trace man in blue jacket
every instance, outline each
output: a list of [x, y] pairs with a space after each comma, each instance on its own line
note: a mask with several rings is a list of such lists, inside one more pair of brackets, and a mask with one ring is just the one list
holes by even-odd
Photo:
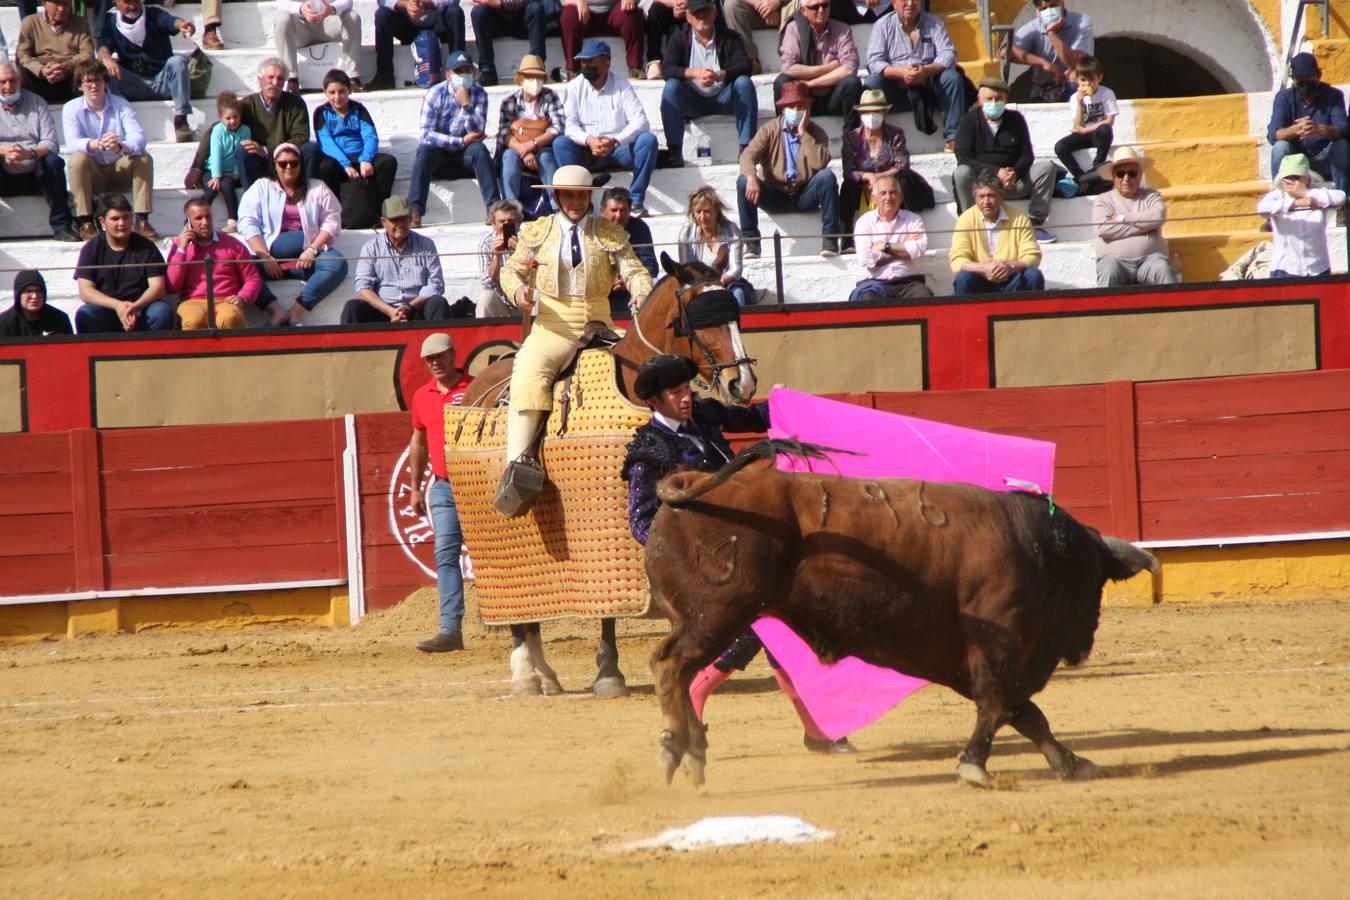
[[1299, 53], [1291, 61], [1291, 73], [1295, 84], [1278, 92], [1274, 99], [1271, 119], [1268, 128], [1268, 139], [1271, 145], [1271, 171], [1274, 178], [1284, 157], [1293, 154], [1302, 154], [1308, 157], [1312, 169], [1333, 182], [1336, 189], [1346, 191], [1350, 171], [1350, 137], [1347, 133], [1346, 101], [1342, 92], [1320, 81], [1321, 71], [1313, 53]]
[[192, 20], [177, 18], [159, 6], [146, 8], [141, 0], [116, 0], [115, 8], [109, 11], [100, 37], [98, 54], [110, 76], [109, 89], [130, 101], [153, 100], [172, 100], [174, 104], [174, 130], [176, 142], [190, 142], [196, 138], [187, 121], [192, 112], [187, 58], [173, 54], [171, 39], [175, 32], [190, 38], [196, 32]]

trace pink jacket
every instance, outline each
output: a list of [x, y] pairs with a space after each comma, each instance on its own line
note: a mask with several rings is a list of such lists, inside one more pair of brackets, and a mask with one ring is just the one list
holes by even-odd
[[[252, 254], [242, 242], [228, 235], [217, 232], [212, 243], [204, 248], [192, 241], [188, 245], [186, 251], [180, 251], [174, 238], [168, 257], [167, 279], [169, 291], [180, 294], [180, 300], [207, 299], [206, 268], [204, 264], [185, 265], [211, 257], [217, 262], [213, 269], [214, 295], [217, 300], [237, 295], [249, 305], [256, 301], [263, 283]], [[234, 264], [222, 261], [241, 261]]]

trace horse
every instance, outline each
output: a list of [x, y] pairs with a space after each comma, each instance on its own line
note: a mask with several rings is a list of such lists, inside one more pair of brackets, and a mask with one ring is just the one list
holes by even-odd
[[[617, 363], [619, 386], [625, 397], [635, 401], [634, 385], [639, 367], [654, 355], [672, 353], [690, 356], [699, 367], [700, 376], [713, 387], [724, 403], [743, 405], [753, 401], [757, 386], [753, 358], [749, 357], [742, 342], [738, 310], [726, 307], [724, 295], [715, 305], [710, 296], [700, 305], [699, 296], [721, 287], [721, 268], [696, 261], [681, 265], [663, 252], [659, 260], [665, 275], [658, 280], [623, 336], [610, 349]], [[539, 622], [512, 624], [511, 691], [516, 695], [561, 694], [563, 689], [544, 656]], [[597, 673], [591, 689], [598, 696], [621, 696], [627, 693], [626, 679], [619, 667], [615, 618], [601, 620], [601, 634], [596, 655]], [[508, 357], [490, 363], [470, 384], [463, 402], [465, 406], [484, 407], [505, 406], [513, 359]]]

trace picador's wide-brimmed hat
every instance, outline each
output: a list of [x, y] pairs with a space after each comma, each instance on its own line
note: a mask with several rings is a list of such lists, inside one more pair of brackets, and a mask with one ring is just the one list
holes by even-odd
[[594, 185], [592, 173], [585, 167], [580, 165], [565, 165], [556, 170], [552, 183], [539, 185], [539, 189], [550, 190], [597, 190], [602, 189]]
[[691, 380], [698, 375], [698, 367], [692, 360], [686, 357], [672, 354], [663, 354], [652, 357], [642, 364], [635, 381], [634, 390], [639, 399], [645, 401], [650, 399], [665, 390], [679, 386]]
[[1147, 172], [1153, 164], [1152, 158], [1142, 154], [1130, 146], [1121, 146], [1112, 151], [1108, 161], [1097, 169], [1098, 174], [1107, 181], [1113, 180], [1116, 166], [1122, 164], [1133, 164], [1138, 166], [1142, 172]]

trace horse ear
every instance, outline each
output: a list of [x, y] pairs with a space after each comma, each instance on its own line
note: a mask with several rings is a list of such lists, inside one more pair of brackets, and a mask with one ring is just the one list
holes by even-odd
[[675, 260], [670, 257], [668, 253], [663, 251], [660, 257], [661, 268], [670, 276], [675, 277], [678, 281], [680, 274], [680, 265]]

